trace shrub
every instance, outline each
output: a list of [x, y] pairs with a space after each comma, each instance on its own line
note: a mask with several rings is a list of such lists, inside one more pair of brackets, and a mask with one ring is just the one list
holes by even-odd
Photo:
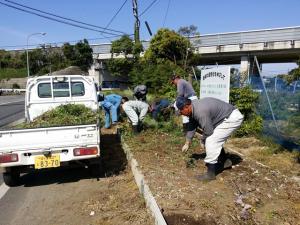
[[230, 94], [230, 102], [238, 108], [244, 116], [244, 121], [241, 127], [236, 131], [236, 135], [238, 136], [255, 135], [262, 133], [263, 123], [262, 117], [257, 115], [256, 112], [256, 105], [258, 102], [259, 98], [259, 94], [254, 92], [250, 87], [246, 87], [244, 88], [232, 88]]
[[175, 97], [176, 93], [176, 89], [170, 83], [170, 77], [174, 72], [178, 72], [178, 74], [184, 74], [184, 71], [177, 66], [171, 62], [166, 60], [166, 61], [163, 60], [159, 63], [150, 63], [141, 59], [140, 62], [135, 64], [133, 69], [130, 73], [130, 79], [134, 86], [138, 84], [145, 84], [150, 92], [158, 96]]
[[13, 83], [12, 88], [15, 89], [20, 89], [20, 85], [16, 83]]

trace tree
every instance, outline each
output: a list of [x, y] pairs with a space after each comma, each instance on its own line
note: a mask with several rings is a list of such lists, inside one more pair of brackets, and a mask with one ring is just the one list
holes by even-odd
[[45, 58], [44, 66], [41, 70], [42, 75], [43, 74], [50, 73], [53, 71], [59, 70], [64, 68], [68, 66], [69, 65], [63, 53], [62, 48], [54, 47], [50, 45], [43, 45], [42, 48]]
[[119, 58], [115, 59], [112, 59], [108, 60], [106, 64], [108, 68], [112, 75], [117, 76], [127, 76], [130, 72], [132, 69], [133, 64], [133, 60], [132, 60], [125, 58]]
[[181, 35], [186, 37], [197, 36], [195, 35], [200, 35], [200, 34], [197, 30], [197, 26], [191, 25], [190, 26], [182, 27], [179, 28], [177, 32]]
[[93, 62], [93, 54], [92, 56], [93, 51], [88, 42], [85, 38], [83, 41], [78, 42], [75, 46], [75, 57], [76, 55], [75, 62], [75, 66], [81, 67], [80, 68], [84, 71], [88, 71]]
[[46, 63], [46, 58], [44, 53], [42, 49], [38, 48], [40, 49], [35, 49], [29, 52], [29, 64], [30, 74], [32, 75], [37, 75], [35, 74], [43, 75], [40, 72], [45, 65]]
[[155, 62], [166, 60], [171, 60], [174, 64], [183, 66], [182, 65], [187, 51], [192, 55], [190, 48], [191, 45], [188, 39], [180, 35], [174, 31], [172, 31], [168, 29], [160, 29], [155, 36], [151, 39], [150, 44], [150, 46], [145, 53], [145, 58], [150, 61]]
[[[132, 69], [133, 63], [134, 63], [132, 58], [128, 58], [128, 55], [133, 53], [134, 49], [134, 45], [132, 39], [130, 39], [128, 35], [123, 35], [120, 39], [113, 41], [111, 47], [111, 54], [112, 52], [111, 58], [106, 64], [108, 68], [112, 75], [117, 76], [127, 76], [130, 72]], [[123, 53], [125, 58], [122, 58], [114, 59], [113, 56], [114, 53]]]
[[26, 66], [24, 59], [22, 57], [22, 53], [19, 53], [17, 52], [13, 54], [10, 52], [4, 50], [0, 50], [0, 69], [7, 68], [12, 68], [16, 69], [23, 68]]
[[126, 58], [128, 54], [132, 54], [133, 53], [134, 45], [132, 40], [128, 35], [124, 35], [119, 39], [117, 40], [112, 42], [111, 49], [111, 53], [124, 53], [124, 54]]
[[291, 77], [292, 75], [292, 80], [295, 81], [300, 79], [300, 60], [298, 60], [297, 65], [298, 63], [298, 68], [296, 68], [290, 71], [289, 74]]
[[73, 46], [68, 43], [65, 43], [62, 47], [63, 53], [67, 60], [69, 65], [76, 66], [80, 67], [83, 71], [87, 71], [89, 69], [93, 62], [93, 58], [92, 53], [93, 51], [88, 42], [85, 38], [83, 41], [80, 41]]
[[[191, 25], [190, 26], [182, 27], [179, 28], [177, 32], [179, 34], [189, 39], [191, 36], [200, 35], [200, 34], [197, 30], [197, 26]], [[185, 53], [184, 66], [184, 70], [186, 70], [188, 64], [197, 64], [197, 62], [199, 59], [200, 55], [198, 53], [197, 55], [193, 54], [189, 57], [190, 59], [188, 63], [188, 56], [190, 53], [187, 48]], [[191, 51], [195, 50], [194, 49], [191, 45], [190, 50]]]
[[176, 90], [170, 83], [170, 75], [174, 73], [182, 74], [185, 72], [171, 61], [164, 61], [157, 63], [152, 63], [146, 60], [142, 59], [134, 64], [133, 69], [130, 73], [130, 79], [133, 85], [134, 86], [140, 84], [144, 84], [147, 86], [150, 93], [167, 97], [175, 97]]
[[75, 57], [75, 51], [74, 46], [73, 46], [68, 43], [64, 43], [62, 47], [62, 50], [65, 57], [69, 62], [70, 63], [72, 63], [74, 61]]

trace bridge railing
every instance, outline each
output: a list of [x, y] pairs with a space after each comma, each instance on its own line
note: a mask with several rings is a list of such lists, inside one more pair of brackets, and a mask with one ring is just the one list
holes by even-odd
[[214, 34], [195, 36], [190, 38], [191, 42], [196, 46], [201, 47], [207, 46], [226, 45], [242, 44], [255, 43], [262, 43], [282, 41], [291, 41], [300, 40], [300, 27], [291, 27], [289, 28], [268, 29], [266, 30], [258, 30], [239, 32], [226, 33]]
[[[224, 33], [195, 36], [189, 38], [192, 43], [195, 47], [203, 47], [213, 46], [232, 45], [242, 44], [257, 43], [279, 42], [288, 41], [296, 41], [300, 40], [300, 26], [298, 27], [292, 27], [272, 29], [258, 30]], [[110, 53], [111, 48], [111, 44], [109, 43], [107, 44], [91, 45], [92, 49], [95, 54], [106, 54]], [[149, 41], [142, 41], [143, 46], [145, 51], [149, 47], [150, 43]]]

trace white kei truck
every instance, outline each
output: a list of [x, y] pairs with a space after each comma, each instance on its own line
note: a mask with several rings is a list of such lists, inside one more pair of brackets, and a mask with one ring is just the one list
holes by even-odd
[[[77, 163], [88, 166], [95, 174], [101, 170], [100, 149], [100, 127], [99, 121], [94, 124], [88, 124], [65, 126], [61, 126], [42, 128], [14, 129], [0, 130], [0, 165], [3, 169], [3, 180], [9, 186], [17, 185], [20, 177], [20, 173], [26, 172], [35, 169], [40, 169], [56, 167]], [[29, 122], [45, 112], [63, 104], [82, 104], [96, 112], [99, 108], [98, 102], [97, 87], [94, 81], [91, 77], [79, 75], [53, 75], [51, 76], [41, 76], [28, 79], [26, 88], [25, 99], [25, 120]]]

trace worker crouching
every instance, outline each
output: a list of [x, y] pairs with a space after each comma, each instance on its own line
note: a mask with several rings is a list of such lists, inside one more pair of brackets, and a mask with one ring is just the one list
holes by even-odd
[[178, 97], [176, 100], [176, 105], [181, 114], [189, 117], [193, 125], [191, 128], [195, 131], [198, 126], [203, 131], [201, 141], [205, 147], [206, 155], [205, 162], [207, 167], [207, 171], [204, 175], [197, 176], [197, 179], [203, 181], [207, 181], [216, 179], [216, 175], [226, 167], [231, 166], [229, 160], [225, 158], [225, 153], [223, 149], [223, 145], [233, 132], [241, 126], [244, 117], [236, 107], [230, 104], [214, 98], [204, 98], [200, 100], [192, 100], [182, 97]]
[[142, 101], [136, 100], [130, 100], [126, 97], [122, 97], [122, 105], [121, 103], [122, 108], [127, 116], [131, 122], [134, 134], [136, 134], [140, 132], [142, 128], [142, 122], [148, 112], [149, 106], [148, 104]]

